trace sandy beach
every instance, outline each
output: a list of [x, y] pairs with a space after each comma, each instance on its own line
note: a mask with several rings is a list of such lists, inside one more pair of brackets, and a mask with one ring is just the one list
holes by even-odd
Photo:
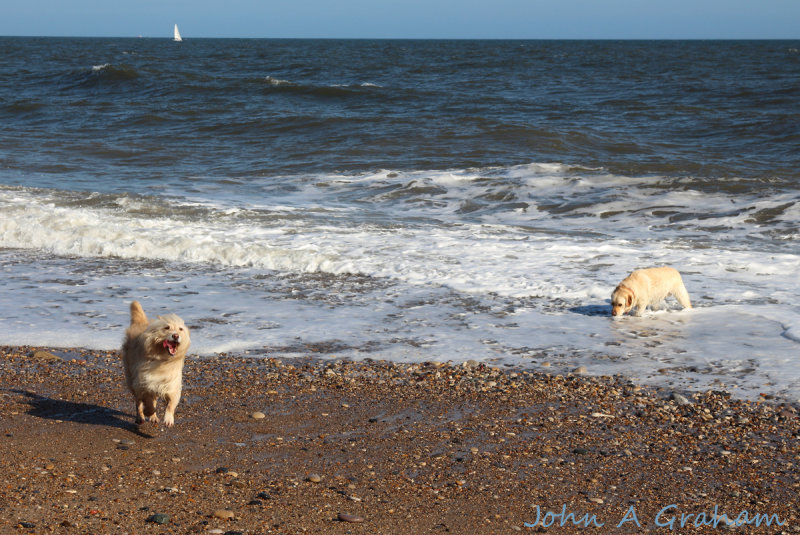
[[173, 429], [154, 424], [134, 425], [133, 400], [125, 388], [118, 353], [7, 346], [0, 349], [0, 533], [344, 533], [667, 533], [799, 533], [798, 495], [800, 491], [798, 407], [764, 399], [756, 402], [733, 400], [724, 392], [680, 393], [641, 387], [622, 377], [563, 376], [488, 367], [474, 362], [458, 365], [435, 363], [401, 364], [373, 361], [343, 361], [325, 353], [300, 360], [279, 360], [266, 355], [226, 355], [186, 361], [183, 396]]

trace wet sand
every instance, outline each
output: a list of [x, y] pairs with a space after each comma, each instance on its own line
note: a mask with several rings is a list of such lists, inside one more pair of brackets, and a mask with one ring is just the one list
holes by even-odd
[[[125, 388], [118, 353], [21, 347], [0, 347], [0, 533], [343, 533], [642, 533], [800, 533], [800, 423], [796, 406], [764, 400], [756, 402], [733, 400], [724, 392], [678, 393], [640, 387], [621, 377], [562, 376], [476, 365], [413, 364], [327, 359], [280, 360], [262, 356], [223, 355], [186, 361], [183, 396], [173, 429], [154, 424], [135, 425], [133, 399]], [[725, 527], [726, 519], [745, 524]]]

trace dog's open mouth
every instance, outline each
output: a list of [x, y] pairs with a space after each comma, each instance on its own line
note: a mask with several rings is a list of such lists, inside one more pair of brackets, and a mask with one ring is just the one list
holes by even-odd
[[162, 344], [165, 349], [167, 349], [170, 354], [174, 356], [176, 353], [178, 347], [178, 343], [174, 341], [170, 340], [164, 340], [163, 344]]

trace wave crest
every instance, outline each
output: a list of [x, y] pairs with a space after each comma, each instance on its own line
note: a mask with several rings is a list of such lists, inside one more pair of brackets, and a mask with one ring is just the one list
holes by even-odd
[[65, 76], [62, 80], [62, 87], [68, 89], [95, 89], [123, 87], [139, 79], [141, 75], [137, 69], [131, 65], [123, 64], [117, 65], [109, 63], [94, 65], [89, 69], [77, 71]]

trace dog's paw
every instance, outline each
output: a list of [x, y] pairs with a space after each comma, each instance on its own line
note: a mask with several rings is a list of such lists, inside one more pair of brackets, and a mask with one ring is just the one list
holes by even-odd
[[174, 425], [174, 417], [171, 415], [165, 415], [164, 421], [164, 425], [167, 427], [173, 427]]
[[148, 421], [153, 423], [157, 423], [159, 422], [159, 418], [158, 417], [155, 413], [147, 418]]

